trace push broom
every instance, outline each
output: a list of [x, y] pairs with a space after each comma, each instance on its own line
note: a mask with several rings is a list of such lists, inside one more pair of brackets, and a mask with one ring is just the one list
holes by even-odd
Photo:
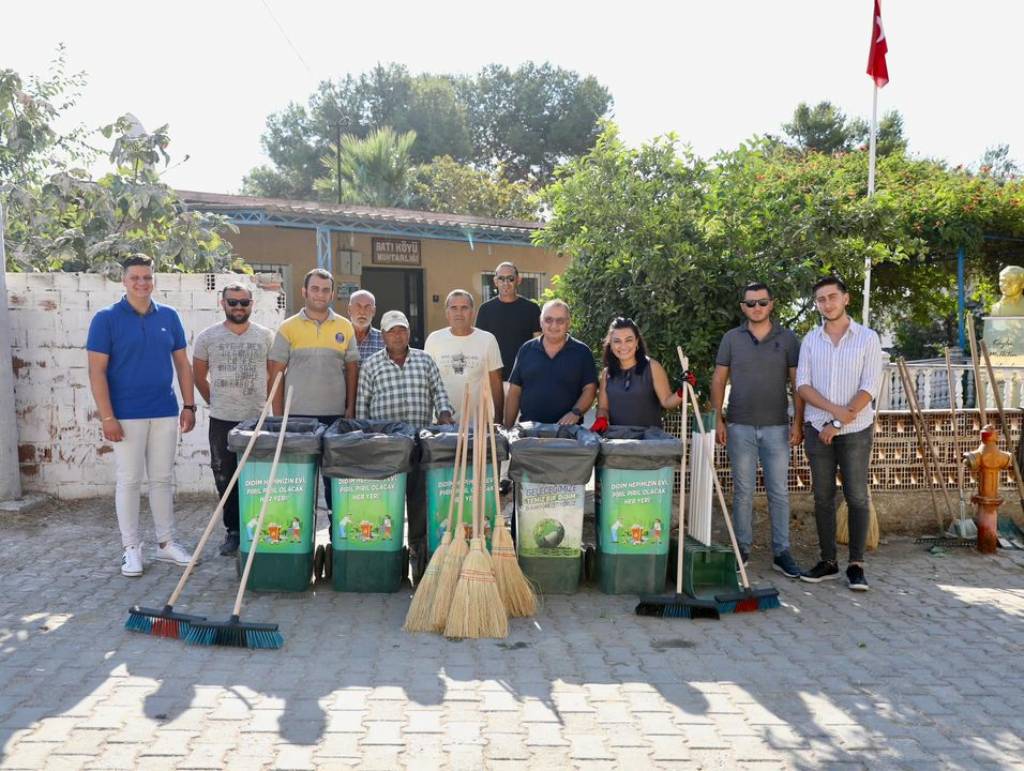
[[282, 647], [284, 640], [276, 624], [244, 622], [239, 619], [242, 601], [258, 547], [260, 536], [272, 493], [285, 436], [293, 392], [293, 388], [289, 386], [286, 393], [286, 399], [276, 446], [250, 550], [236, 596], [231, 617], [223, 622], [204, 620], [190, 623], [186, 642], [197, 645], [211, 645], [260, 649], [277, 649]]
[[[683, 398], [680, 408], [681, 412], [681, 430], [683, 446], [680, 468], [679, 505], [677, 549], [676, 582], [675, 594], [659, 596], [642, 596], [635, 609], [635, 614], [643, 616], [680, 618], [702, 618], [719, 619], [720, 615], [714, 601], [695, 598], [683, 591], [685, 540], [686, 536], [685, 519], [685, 510], [688, 432], [687, 426], [688, 408], [687, 398]], [[688, 359], [683, 355], [681, 360], [684, 376], [688, 369]]]
[[[715, 596], [718, 612], [750, 612], [780, 607], [778, 592], [774, 587], [756, 588], [751, 587], [740, 553], [729, 511], [727, 507], [713, 459], [713, 453], [707, 453], [707, 460], [715, 490], [728, 532], [732, 549], [737, 562], [742, 586], [738, 592], [727, 592]], [[694, 389], [687, 380], [684, 385], [694, 411], [698, 428], [703, 439], [706, 435], [701, 413]], [[681, 363], [684, 359], [681, 348], [677, 348]]]
[[492, 547], [493, 569], [500, 596], [508, 614], [513, 617], [530, 617], [536, 614], [536, 596], [533, 588], [523, 573], [517, 559], [514, 543], [505, 522], [501, 507], [499, 483], [499, 464], [496, 439], [496, 427], [491, 417], [494, 412], [493, 394], [491, 388], [489, 378], [485, 375], [486, 408], [487, 426], [493, 465], [494, 487], [494, 498], [496, 510], [495, 525], [492, 537]]
[[282, 376], [282, 371], [275, 379], [252, 434], [234, 473], [229, 482], [202, 535], [189, 563], [164, 607], [160, 610], [136, 605], [129, 608], [129, 616], [125, 623], [127, 630], [155, 636], [183, 639], [187, 634], [191, 623], [204, 620], [205, 617], [176, 613], [173, 609], [196, 565], [232, 491], [246, 463], [268, 413]]
[[[462, 456], [465, 451], [466, 420], [461, 419], [458, 427], [447, 526], [439, 545], [431, 557], [426, 570], [417, 587], [402, 629], [407, 632], [424, 632], [435, 631], [431, 622], [431, 613], [440, 575], [447, 551], [452, 540], [452, 531], [454, 520], [456, 484]], [[466, 416], [469, 392], [467, 388], [463, 395], [459, 416]]]
[[947, 535], [964, 539], [977, 539], [977, 529], [973, 519], [968, 518], [967, 511], [968, 507], [964, 487], [964, 464], [960, 462], [961, 453], [955, 397], [956, 392], [951, 357], [951, 349], [947, 346], [944, 351], [947, 380], [952, 436], [953, 434], [953, 456], [957, 466], [957, 480], [959, 500], [959, 517], [952, 525]]

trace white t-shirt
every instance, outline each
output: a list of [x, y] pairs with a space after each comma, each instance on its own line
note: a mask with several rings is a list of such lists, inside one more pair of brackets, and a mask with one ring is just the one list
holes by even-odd
[[438, 367], [454, 411], [453, 417], [457, 419], [467, 381], [473, 384], [470, 399], [471, 410], [476, 405], [481, 379], [492, 371], [502, 369], [503, 365], [497, 340], [491, 333], [475, 328], [469, 335], [455, 336], [449, 327], [430, 333], [423, 348], [434, 360]]

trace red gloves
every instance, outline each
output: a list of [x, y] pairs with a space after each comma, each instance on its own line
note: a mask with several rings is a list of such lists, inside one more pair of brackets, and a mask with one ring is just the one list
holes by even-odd
[[[691, 371], [687, 370], [683, 375], [683, 379], [684, 383], [689, 383], [691, 387], [696, 388], [697, 384], [697, 379], [695, 374]], [[684, 386], [680, 386], [676, 391], [676, 395], [682, 399], [684, 395]]]
[[607, 429], [609, 425], [607, 418], [602, 416], [597, 418], [596, 418], [590, 429], [592, 431], [596, 433], [604, 433]]

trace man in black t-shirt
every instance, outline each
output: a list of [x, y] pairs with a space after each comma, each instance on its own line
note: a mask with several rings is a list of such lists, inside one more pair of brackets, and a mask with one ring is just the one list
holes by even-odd
[[498, 296], [482, 304], [477, 313], [476, 327], [494, 335], [497, 339], [503, 363], [502, 379], [507, 385], [520, 347], [540, 332], [540, 307], [535, 303], [519, 295], [518, 288], [522, 280], [516, 266], [510, 262], [502, 262], [495, 270], [494, 283], [498, 292]]

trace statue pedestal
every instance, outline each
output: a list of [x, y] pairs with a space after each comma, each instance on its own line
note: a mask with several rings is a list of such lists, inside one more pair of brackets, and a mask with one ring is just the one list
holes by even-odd
[[[1024, 316], [989, 316], [983, 318], [983, 332], [982, 337], [988, 349], [993, 367], [1012, 367], [1021, 368], [1022, 372], [1009, 375], [997, 372], [997, 382], [990, 387], [999, 388], [1004, 397], [1004, 404], [1008, 407], [1020, 407], [1022, 402], [1022, 375], [1024, 375]], [[1007, 389], [1006, 377], [1010, 381]]]

